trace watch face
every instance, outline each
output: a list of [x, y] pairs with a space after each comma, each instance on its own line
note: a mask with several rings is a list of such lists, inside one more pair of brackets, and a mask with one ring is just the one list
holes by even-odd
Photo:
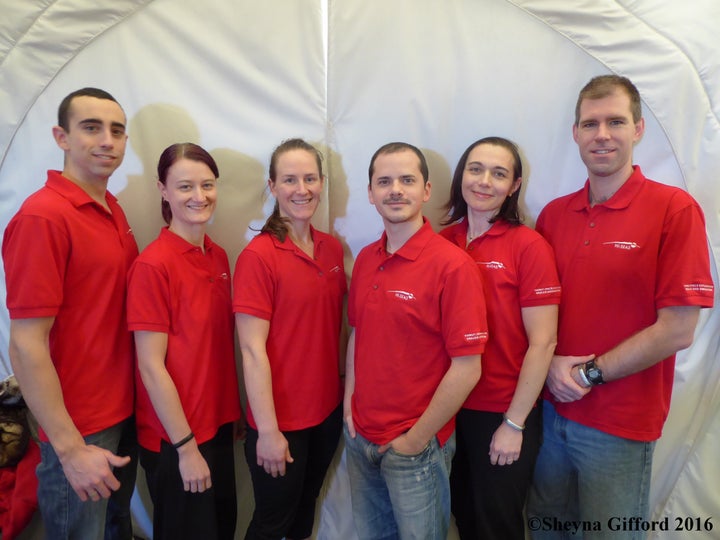
[[602, 371], [595, 366], [593, 362], [589, 362], [585, 367], [587, 376], [590, 382], [594, 384], [601, 384], [604, 382], [602, 376]]

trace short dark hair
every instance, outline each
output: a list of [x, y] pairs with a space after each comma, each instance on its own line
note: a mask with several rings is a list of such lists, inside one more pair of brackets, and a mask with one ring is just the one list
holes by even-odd
[[[323, 157], [320, 151], [304, 140], [300, 138], [292, 138], [283, 141], [274, 150], [270, 158], [269, 171], [269, 177], [271, 182], [275, 183], [277, 174], [276, 169], [278, 160], [281, 155], [289, 151], [296, 150], [303, 150], [313, 155], [315, 159], [320, 177], [323, 178], [322, 161]], [[261, 232], [267, 232], [275, 236], [280, 242], [284, 242], [288, 232], [288, 219], [281, 216], [278, 202], [276, 201], [272, 212], [261, 229]]]
[[605, 98], [610, 95], [618, 88], [624, 90], [630, 99], [630, 104], [633, 120], [636, 124], [642, 117], [642, 110], [640, 94], [638, 90], [635, 86], [628, 78], [613, 74], [608, 74], [594, 77], [582, 88], [579, 94], [575, 110], [575, 125], [578, 126], [580, 119], [580, 109], [582, 101], [586, 99], [592, 100]]
[[[466, 217], [468, 213], [467, 203], [464, 199], [462, 193], [462, 180], [469, 155], [474, 148], [484, 144], [502, 147], [510, 153], [513, 159], [513, 182], [522, 177], [522, 163], [519, 149], [515, 143], [503, 137], [491, 136], [476, 140], [464, 151], [457, 164], [452, 181], [449, 200], [445, 207], [449, 213], [449, 217], [441, 222], [442, 225], [448, 225]], [[513, 225], [521, 223], [521, 218], [519, 212], [519, 203], [520, 188], [506, 198], [497, 214], [488, 221], [492, 224], [500, 218]]]
[[369, 185], [371, 184], [374, 171], [374, 165], [378, 156], [385, 154], [390, 154], [408, 150], [412, 151], [419, 158], [419, 166], [425, 185], [429, 179], [429, 171], [426, 159], [423, 153], [416, 147], [408, 143], [402, 142], [391, 142], [380, 147], [373, 155], [371, 159], [368, 171], [369, 179]]
[[[219, 171], [216, 163], [212, 156], [204, 149], [199, 145], [188, 142], [183, 143], [178, 143], [168, 146], [162, 153], [159, 159], [157, 167], [158, 180], [165, 186], [168, 172], [171, 166], [182, 159], [186, 159], [203, 163], [208, 166], [216, 179], [219, 177]], [[172, 213], [170, 207], [169, 202], [163, 199], [161, 203], [162, 216], [166, 223], [170, 224], [172, 217]]]
[[75, 91], [67, 95], [60, 104], [58, 110], [58, 124], [64, 131], [69, 131], [69, 124], [68, 122], [69, 112], [72, 100], [77, 97], [85, 96], [109, 100], [119, 104], [115, 98], [109, 93], [100, 89], [90, 87], [86, 87]]

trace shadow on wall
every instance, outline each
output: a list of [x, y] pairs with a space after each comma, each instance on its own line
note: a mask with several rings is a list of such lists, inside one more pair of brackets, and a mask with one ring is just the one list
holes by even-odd
[[[144, 106], [129, 122], [130, 145], [144, 167], [140, 174], [128, 176], [127, 188], [116, 194], [133, 229], [138, 244], [141, 250], [157, 237], [161, 228], [165, 225], [161, 215], [160, 204], [161, 198], [157, 186], [157, 162], [163, 150], [173, 143], [191, 142], [201, 145], [198, 128], [191, 116], [181, 107], [160, 103]], [[245, 243], [245, 231], [252, 220], [262, 218], [263, 167], [258, 161], [248, 156], [230, 149], [211, 149], [204, 147], [216, 160], [220, 173], [217, 209], [209, 230], [210, 236], [227, 251], [231, 267]]]
[[166, 104], [152, 104], [142, 108], [128, 123], [129, 141], [131, 147], [144, 167], [141, 173], [136, 175], [128, 175], [127, 188], [116, 194], [132, 228], [140, 251], [156, 238], [161, 227], [165, 225], [161, 215], [160, 206], [161, 197], [156, 186], [157, 178], [157, 162], [160, 155], [167, 146], [176, 142], [197, 142], [199, 135], [196, 125], [187, 113], [181, 108]]
[[429, 180], [431, 184], [431, 195], [429, 201], [424, 205], [423, 212], [424, 216], [428, 218], [433, 228], [437, 232], [443, 228], [439, 223], [446, 217], [448, 213], [445, 206], [449, 199], [452, 179], [452, 170], [444, 157], [436, 151], [425, 148], [420, 149], [425, 156], [428, 164], [429, 174]]
[[336, 220], [344, 218], [347, 214], [347, 210], [349, 198], [349, 191], [347, 175], [342, 163], [342, 155], [325, 146], [318, 143], [312, 143], [322, 151], [324, 158], [324, 166], [327, 177], [328, 221], [327, 232], [339, 240], [343, 249], [345, 271], [349, 282], [354, 261], [353, 254], [345, 237], [339, 234], [335, 228]]
[[256, 220], [264, 220], [263, 207], [263, 200], [266, 183], [264, 177], [264, 167], [259, 161], [249, 156], [227, 148], [208, 150], [215, 160], [220, 173], [218, 187], [218, 201], [212, 224], [208, 227], [208, 232], [213, 239], [226, 250], [232, 271], [238, 255], [247, 243], [246, 234], [251, 223]]

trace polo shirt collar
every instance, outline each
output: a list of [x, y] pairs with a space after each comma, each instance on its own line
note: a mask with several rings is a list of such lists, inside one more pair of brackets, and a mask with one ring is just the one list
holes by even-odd
[[[48, 170], [48, 174], [45, 186], [58, 193], [76, 207], [79, 207], [88, 204], [94, 204], [101, 208], [106, 212], [106, 210], [94, 200], [81, 188], [66, 177], [62, 175], [61, 171], [53, 170]], [[117, 199], [109, 191], [105, 191], [105, 197], [107, 203], [116, 203]]]
[[[423, 224], [420, 229], [409, 238], [402, 247], [395, 252], [392, 256], [400, 256], [411, 261], [417, 259], [420, 254], [430, 240], [434, 237], [435, 233], [426, 217], [423, 215]], [[386, 255], [387, 237], [387, 233], [384, 232], [378, 244], [378, 252]]]
[[[180, 236], [169, 230], [169, 226], [166, 226], [161, 229], [160, 234], [164, 242], [165, 242], [175, 251], [181, 254], [192, 251], [200, 249]], [[203, 240], [205, 253], [212, 249], [214, 244], [206, 233]]]
[[[287, 234], [284, 242], [281, 242], [273, 233], [268, 233], [273, 243], [276, 248], [300, 253], [305, 256], [308, 256], [293, 243], [289, 234]], [[310, 224], [311, 235], [313, 239], [314, 251], [317, 252], [318, 248], [323, 243], [323, 239], [316, 233], [316, 229]]]
[[[473, 241], [489, 236], [500, 236], [506, 232], [512, 225], [504, 219], [500, 218], [494, 222], [489, 230], [485, 232], [482, 236], [476, 237]], [[465, 246], [467, 242], [467, 234], [469, 225], [467, 215], [458, 225], [453, 235], [454, 244], [455, 243], [460, 246]]]
[[[639, 166], [634, 164], [633, 172], [630, 176], [615, 194], [606, 202], [595, 205], [595, 207], [602, 206], [606, 208], [619, 210], [626, 208], [642, 188], [645, 178]], [[588, 178], [585, 183], [583, 189], [577, 192], [573, 200], [571, 201], [570, 208], [575, 211], [590, 210], [589, 195], [589, 191], [590, 187]]]

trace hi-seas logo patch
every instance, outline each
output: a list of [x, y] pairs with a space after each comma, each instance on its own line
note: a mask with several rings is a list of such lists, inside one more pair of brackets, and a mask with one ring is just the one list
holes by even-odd
[[603, 245], [617, 249], [625, 250], [629, 251], [630, 250], [639, 249], [640, 245], [635, 242], [629, 241], [610, 241], [602, 243]]
[[407, 301], [414, 301], [417, 299], [412, 292], [405, 291], [399, 290], [388, 290], [387, 292], [391, 294], [396, 298], [400, 300]]
[[477, 265], [481, 265], [488, 269], [497, 270], [503, 270], [507, 267], [501, 262], [497, 261], [477, 261]]

